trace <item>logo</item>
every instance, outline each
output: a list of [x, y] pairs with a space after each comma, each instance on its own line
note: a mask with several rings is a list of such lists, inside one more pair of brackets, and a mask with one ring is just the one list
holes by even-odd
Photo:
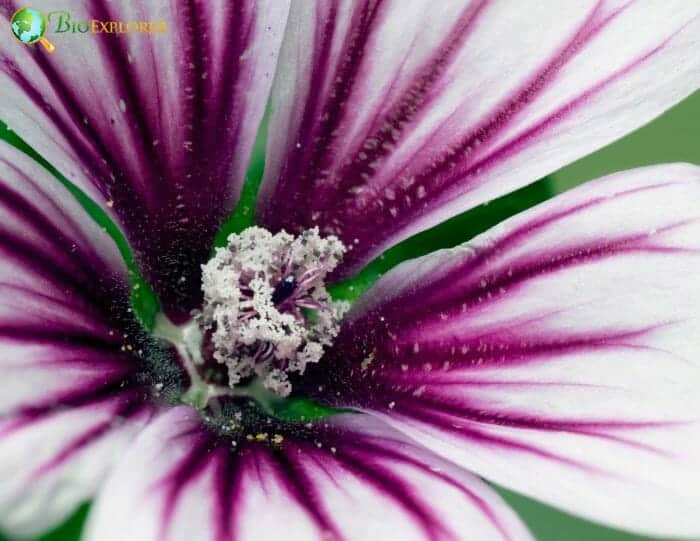
[[48, 32], [53, 33], [86, 34], [130, 34], [137, 33], [150, 34], [167, 32], [167, 23], [163, 21], [133, 21], [92, 19], [88, 20], [75, 20], [69, 11], [51, 11], [46, 15], [32, 7], [24, 7], [15, 12], [10, 21], [11, 30], [16, 39], [22, 43], [28, 45], [39, 43], [50, 53], [54, 52], [56, 48], [44, 35]]
[[55, 47], [49, 40], [44, 37], [48, 26], [47, 20], [42, 13], [35, 9], [30, 7], [24, 7], [15, 12], [10, 21], [12, 34], [20, 41], [25, 44], [33, 44], [38, 42], [44, 47], [47, 52], [51, 53], [55, 51]]

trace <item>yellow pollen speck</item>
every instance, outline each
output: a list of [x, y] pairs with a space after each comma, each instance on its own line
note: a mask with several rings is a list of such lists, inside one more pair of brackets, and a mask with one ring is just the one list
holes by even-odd
[[284, 437], [283, 436], [279, 434], [275, 434], [272, 439], [273, 443], [278, 445], [282, 443], [284, 439]]
[[254, 438], [252, 434], [247, 434], [246, 436], [246, 440], [251, 441], [253, 441]]
[[255, 440], [259, 442], [266, 441], [267, 441], [268, 437], [268, 434], [266, 433], [259, 433], [255, 435]]
[[106, 201], [106, 205], [111, 208], [113, 207], [114, 203], [114, 201], [110, 200], [108, 201]]

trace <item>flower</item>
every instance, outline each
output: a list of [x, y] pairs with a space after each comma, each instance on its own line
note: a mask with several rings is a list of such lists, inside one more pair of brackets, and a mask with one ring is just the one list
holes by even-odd
[[[85, 535], [88, 540], [232, 539], [373, 540], [528, 539], [528, 531], [482, 478], [603, 523], [651, 534], [687, 536], [700, 535], [700, 367], [697, 362], [700, 300], [700, 169], [680, 164], [636, 169], [597, 180], [518, 215], [463, 245], [405, 262], [383, 276], [346, 312], [325, 290], [407, 237], [542, 177], [649, 121], [700, 86], [700, 8], [694, 2], [455, 2], [403, 1], [241, 2], [131, 2], [118, 7], [99, 0], [70, 5], [72, 20], [166, 20], [168, 34], [106, 36], [56, 34], [51, 57], [0, 32], [0, 117], [46, 161], [4, 142], [0, 147], [0, 369], [0, 526], [14, 535], [30, 535], [60, 522], [81, 502], [96, 496]], [[211, 257], [214, 238], [236, 203], [269, 94], [272, 102], [265, 172], [256, 211], [256, 228], [236, 233]], [[2, 3], [4, 17], [17, 7]]]

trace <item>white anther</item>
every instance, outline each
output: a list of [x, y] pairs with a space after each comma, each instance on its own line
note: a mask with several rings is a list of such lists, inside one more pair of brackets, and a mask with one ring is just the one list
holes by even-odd
[[320, 237], [317, 228], [307, 230], [295, 237], [285, 232], [273, 234], [263, 228], [251, 227], [239, 234], [229, 235], [227, 247], [218, 249], [215, 256], [203, 267], [202, 286], [204, 294], [203, 309], [194, 316], [201, 329], [210, 336], [214, 359], [227, 367], [231, 387], [250, 377], [259, 376], [266, 388], [281, 396], [288, 396], [292, 389], [288, 373], [303, 374], [308, 364], [318, 362], [337, 334], [340, 320], [347, 309], [347, 303], [334, 302], [324, 287], [325, 276], [340, 262], [346, 248], [336, 237]]

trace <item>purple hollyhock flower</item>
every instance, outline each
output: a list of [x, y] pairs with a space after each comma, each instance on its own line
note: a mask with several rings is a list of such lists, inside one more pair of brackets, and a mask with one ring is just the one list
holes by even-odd
[[[482, 478], [596, 521], [654, 535], [700, 536], [700, 279], [700, 168], [688, 165], [656, 166], [612, 175], [569, 192], [514, 217], [462, 246], [405, 262], [386, 274], [351, 307], [332, 299], [325, 286], [354, 275], [381, 252], [419, 231], [523, 186], [645, 124], [700, 86], [700, 5], [684, 1], [513, 2], [416, 0], [137, 2], [84, 1], [53, 3], [76, 20], [167, 21], [168, 33], [109, 35], [51, 34], [57, 50], [51, 56], [0, 31], [0, 118], [63, 175], [58, 177], [12, 145], [0, 143], [0, 528], [26, 536], [58, 524], [81, 502], [96, 497], [85, 535], [89, 541], [222, 540], [399, 540], [529, 539], [527, 529]], [[269, 95], [272, 103], [266, 163], [254, 226], [231, 237], [212, 257], [215, 236], [237, 201]], [[139, 299], [139, 288], [156, 292], [161, 310], [149, 321], [129, 298]], [[126, 237], [144, 282], [137, 277], [120, 239]], [[1, 0], [2, 14], [8, 19], [19, 4]]]

